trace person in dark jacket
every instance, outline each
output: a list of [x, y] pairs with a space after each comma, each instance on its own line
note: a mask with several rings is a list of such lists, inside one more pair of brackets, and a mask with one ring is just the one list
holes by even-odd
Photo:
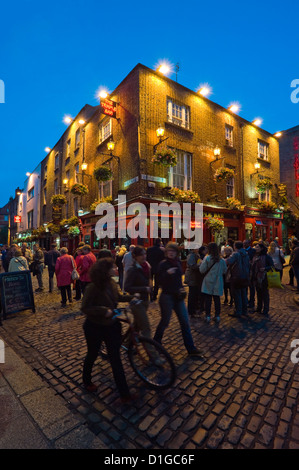
[[192, 319], [196, 316], [196, 312], [198, 308], [200, 291], [199, 287], [201, 278], [201, 274], [199, 270], [199, 265], [200, 257], [197, 249], [193, 249], [187, 256], [187, 265], [185, 273], [185, 283], [189, 286], [188, 299], [188, 313]]
[[103, 340], [106, 344], [108, 355], [116, 385], [123, 403], [131, 402], [134, 398], [130, 394], [120, 356], [121, 336], [121, 323], [112, 319], [113, 311], [117, 306], [117, 302], [125, 302], [131, 300], [132, 296], [121, 294], [117, 285], [112, 278], [116, 275], [116, 268], [111, 258], [102, 258], [92, 265], [90, 269], [89, 274], [91, 281], [87, 286], [85, 290], [82, 302], [81, 311], [85, 314], [86, 318], [83, 327], [87, 344], [88, 351], [84, 362], [83, 371], [83, 382], [87, 391], [96, 392], [97, 386], [91, 382], [91, 377], [93, 365], [98, 356], [98, 352]]
[[162, 292], [159, 299], [159, 302], [161, 310], [161, 319], [155, 334], [154, 339], [161, 344], [164, 332], [168, 326], [172, 315], [172, 310], [174, 310], [179, 320], [184, 343], [184, 344], [190, 357], [191, 356], [202, 358], [202, 353], [195, 347], [191, 333], [187, 309], [184, 300], [184, 290], [182, 282], [182, 271], [181, 264], [178, 257], [179, 255], [179, 248], [177, 244], [169, 241], [165, 250], [166, 259], [159, 263], [157, 274], [159, 285], [162, 289]]
[[[254, 309], [255, 301], [255, 288], [254, 284], [251, 280], [251, 278], [250, 277], [249, 286], [249, 294], [248, 309]], [[250, 263], [250, 267], [251, 267], [252, 261], [256, 253], [255, 249], [251, 246], [251, 241], [249, 240], [244, 240], [243, 245], [245, 250], [248, 254]]]
[[228, 314], [236, 317], [246, 316], [247, 314], [248, 301], [247, 296], [247, 289], [249, 285], [250, 271], [250, 263], [248, 254], [243, 247], [243, 241], [236, 241], [234, 244], [234, 253], [225, 261], [230, 268], [231, 274], [230, 282], [231, 286], [231, 292], [234, 300], [235, 306], [235, 312]]
[[43, 280], [44, 261], [44, 253], [37, 243], [35, 244], [33, 248], [34, 255], [33, 253], [34, 272], [36, 273], [39, 287], [34, 291], [39, 292], [44, 290]]
[[151, 300], [154, 301], [157, 299], [159, 286], [156, 278], [158, 267], [160, 263], [164, 258], [165, 256], [165, 252], [161, 245], [161, 238], [156, 238], [153, 246], [148, 248], [146, 254], [146, 256], [147, 260], [151, 267], [151, 274], [153, 282], [153, 289], [151, 297]]
[[54, 279], [55, 268], [56, 262], [58, 257], [60, 257], [60, 254], [55, 243], [54, 242], [51, 246], [51, 250], [48, 251], [45, 255], [45, 263], [48, 267], [49, 285], [49, 293], [53, 293], [54, 284], [53, 277]]
[[143, 246], [135, 246], [132, 253], [134, 261], [133, 265], [128, 269], [126, 279], [125, 278], [124, 290], [130, 294], [140, 294], [140, 302], [132, 307], [132, 312], [134, 316], [135, 327], [137, 331], [140, 331], [142, 335], [148, 338], [151, 338], [151, 329], [147, 314], [149, 303], [149, 298], [151, 291], [151, 277], [150, 266], [146, 259], [146, 252]]
[[258, 302], [256, 312], [266, 315], [269, 313], [270, 301], [267, 276], [267, 271], [271, 269], [274, 265], [272, 258], [267, 253], [267, 247], [261, 242], [256, 245], [255, 248], [256, 253], [252, 261], [251, 274], [251, 278], [255, 286], [257, 295], [257, 300]]
[[296, 290], [299, 294], [299, 243], [297, 240], [293, 240], [292, 247], [292, 249], [289, 263], [291, 266], [293, 270], [297, 283], [297, 289], [293, 289]]

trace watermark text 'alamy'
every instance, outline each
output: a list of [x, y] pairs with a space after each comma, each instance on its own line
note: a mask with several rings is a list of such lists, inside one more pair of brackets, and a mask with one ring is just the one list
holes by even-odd
[[[102, 217], [98, 221], [95, 228], [96, 235], [100, 239], [106, 238], [115, 239], [117, 227], [117, 238], [145, 239], [149, 237], [153, 239], [159, 237], [169, 239], [171, 225], [173, 237], [176, 239], [184, 238], [184, 244], [186, 249], [194, 249], [198, 248], [202, 245], [203, 237], [203, 204], [199, 203], [192, 204], [188, 203], [179, 204], [175, 202], [171, 203], [162, 202], [160, 203], [150, 203], [149, 210], [142, 202], [136, 202], [126, 206], [126, 195], [119, 195], [117, 207], [107, 203], [101, 203], [96, 206], [95, 214]], [[192, 214], [192, 206], [195, 208]]]

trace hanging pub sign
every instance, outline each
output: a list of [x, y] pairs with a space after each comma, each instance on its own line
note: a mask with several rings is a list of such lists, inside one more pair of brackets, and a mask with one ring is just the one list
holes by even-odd
[[14, 223], [21, 223], [21, 216], [14, 216]]
[[109, 116], [113, 118], [116, 118], [116, 109], [117, 103], [109, 99], [101, 99], [100, 103], [100, 107], [101, 113]]

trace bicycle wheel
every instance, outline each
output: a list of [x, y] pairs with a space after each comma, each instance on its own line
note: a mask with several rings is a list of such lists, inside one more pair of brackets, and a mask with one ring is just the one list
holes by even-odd
[[[101, 359], [108, 359], [108, 354], [106, 345], [104, 341], [102, 341], [101, 346], [99, 351], [99, 355], [103, 358]], [[120, 348], [120, 351], [127, 352], [128, 350], [128, 348], [126, 346], [122, 344]]]
[[151, 388], [160, 390], [169, 388], [174, 383], [176, 376], [175, 366], [171, 357], [164, 347], [155, 341], [141, 336], [136, 336], [136, 345], [132, 342], [129, 344], [128, 355], [130, 363], [135, 373]]

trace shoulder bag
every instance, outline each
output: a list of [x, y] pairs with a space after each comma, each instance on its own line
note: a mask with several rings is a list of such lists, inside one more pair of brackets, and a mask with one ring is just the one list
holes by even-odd
[[74, 264], [73, 258], [71, 256], [71, 258], [73, 269], [71, 276], [72, 280], [74, 281], [79, 280], [80, 276]]

